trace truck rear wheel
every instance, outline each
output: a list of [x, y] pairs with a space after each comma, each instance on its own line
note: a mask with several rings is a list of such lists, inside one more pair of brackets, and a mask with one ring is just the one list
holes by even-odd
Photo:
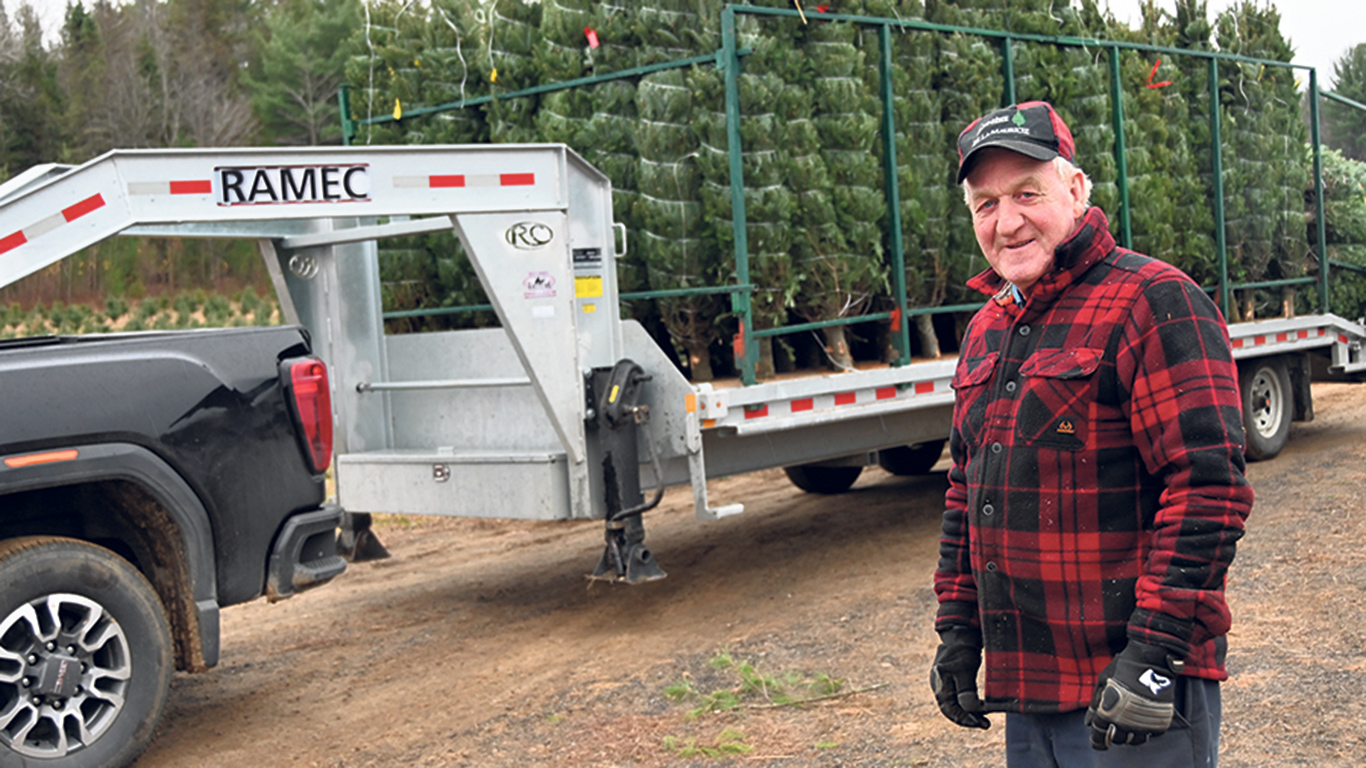
[[54, 768], [120, 768], [132, 762], [149, 745], [168, 696], [173, 667], [171, 634], [164, 609], [153, 587], [130, 563], [107, 549], [79, 540], [54, 537], [21, 537], [0, 542], [0, 696], [0, 765], [39, 766]]
[[794, 485], [806, 492], [829, 495], [842, 493], [848, 490], [861, 474], [863, 466], [838, 466], [800, 465], [783, 468], [785, 472]]
[[928, 474], [941, 457], [946, 440], [934, 440], [913, 445], [893, 447], [879, 451], [878, 462], [882, 468], [893, 475], [904, 476]]
[[1275, 457], [1287, 443], [1293, 415], [1293, 396], [1288, 370], [1282, 360], [1251, 360], [1240, 366], [1240, 386], [1246, 441], [1245, 455], [1250, 460], [1266, 460]]

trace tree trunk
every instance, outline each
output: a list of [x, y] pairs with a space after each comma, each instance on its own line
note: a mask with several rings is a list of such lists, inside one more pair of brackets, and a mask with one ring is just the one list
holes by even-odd
[[775, 371], [772, 342], [772, 336], [753, 340], [753, 343], [757, 345], [759, 352], [759, 358], [756, 373], [756, 379], [770, 379], [774, 377]]
[[692, 382], [710, 382], [713, 378], [713, 374], [710, 357], [709, 345], [705, 342], [692, 341], [685, 344], [687, 351], [689, 368]]
[[853, 361], [846, 338], [846, 326], [830, 326], [823, 329], [827, 344], [826, 351], [836, 368], [844, 370], [853, 368]]
[[916, 328], [920, 339], [923, 355], [931, 359], [936, 359], [940, 356], [941, 352], [933, 324], [933, 317], [928, 314], [922, 314], [915, 317]]

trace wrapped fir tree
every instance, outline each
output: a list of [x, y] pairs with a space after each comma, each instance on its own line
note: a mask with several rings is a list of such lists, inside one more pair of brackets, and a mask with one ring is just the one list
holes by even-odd
[[[940, 184], [954, 192], [946, 209], [945, 238], [947, 257], [947, 284], [951, 293], [948, 303], [977, 302], [982, 297], [964, 286], [968, 279], [988, 266], [977, 243], [971, 217], [956, 184], [958, 134], [971, 122], [991, 110], [1002, 106], [1004, 91], [1001, 54], [998, 46], [978, 36], [954, 34], [939, 37], [935, 71], [935, 85], [941, 104], [940, 179], [927, 179], [929, 184]], [[927, 9], [928, 20], [937, 23], [981, 27], [990, 23], [989, 19], [947, 3]]]
[[[637, 87], [635, 142], [639, 155], [637, 174], [638, 194], [634, 214], [633, 251], [646, 269], [651, 290], [709, 287], [724, 282], [720, 254], [713, 237], [707, 239], [700, 193], [701, 177], [697, 162], [698, 140], [691, 123], [695, 105], [686, 70], [672, 69], [644, 76]], [[661, 0], [639, 8], [640, 65], [679, 59], [715, 50], [719, 42], [700, 13], [716, 13], [716, 8], [700, 7], [692, 0]], [[712, 380], [711, 346], [721, 338], [718, 320], [725, 310], [722, 299], [715, 294], [659, 298], [655, 301], [670, 338], [683, 352], [690, 377], [695, 381]]]
[[[885, 212], [885, 181], [877, 153], [881, 107], [875, 84], [865, 78], [869, 72], [877, 73], [877, 37], [871, 34], [872, 59], [861, 45], [860, 27], [845, 23], [817, 22], [804, 26], [798, 47], [805, 64], [795, 73], [810, 95], [810, 114], [826, 184], [807, 185], [797, 190], [800, 215], [794, 246], [800, 282], [794, 303], [797, 314], [809, 321], [831, 320], [863, 314], [877, 291], [887, 291], [881, 222]], [[847, 326], [837, 325], [824, 328], [826, 355], [837, 368], [851, 369], [854, 361], [846, 338]], [[859, 15], [864, 10], [859, 2], [841, 6], [840, 11]], [[783, 100], [802, 110], [807, 107], [794, 97]], [[790, 163], [801, 150], [789, 141]], [[782, 109], [784, 115], [793, 115], [798, 109]]]
[[[584, 30], [591, 27], [594, 3], [590, 0], [551, 0], [543, 4], [540, 26], [540, 40], [535, 44], [534, 53], [541, 83], [563, 82], [581, 77], [586, 72], [589, 44]], [[587, 89], [566, 89], [542, 95], [536, 117], [538, 140], [564, 143], [574, 147], [583, 147], [583, 134], [593, 113], [591, 94]]]
[[[1136, 202], [1131, 213], [1135, 249], [1178, 266], [1204, 285], [1216, 282], [1213, 217], [1198, 158], [1191, 136], [1187, 92], [1177, 81], [1187, 75], [1174, 57], [1127, 51], [1121, 55], [1130, 200]], [[1170, 47], [1178, 45], [1177, 33], [1169, 15], [1154, 6], [1147, 6], [1139, 28], [1135, 30], [1113, 23], [1111, 39]]]
[[[613, 208], [615, 218], [631, 232], [638, 231], [638, 223], [634, 217], [638, 186], [636, 177], [638, 158], [634, 136], [637, 118], [635, 102], [637, 85], [634, 80], [613, 80], [586, 88], [592, 107], [592, 114], [576, 148], [591, 164], [610, 178], [613, 186]], [[587, 38], [591, 33], [585, 75], [603, 75], [634, 68], [637, 64], [637, 51], [639, 44], [637, 10], [642, 4], [641, 0], [607, 0], [594, 3], [591, 22], [584, 34]], [[618, 264], [619, 287], [624, 292], [643, 290], [648, 287], [646, 269], [632, 250]]]
[[[1304, 275], [1307, 244], [1303, 236], [1305, 215], [1302, 193], [1309, 175], [1303, 152], [1305, 133], [1297, 108], [1299, 99], [1291, 69], [1238, 62], [1221, 64], [1220, 98], [1224, 108], [1224, 149], [1226, 224], [1231, 279], [1238, 283]], [[1215, 23], [1220, 50], [1249, 57], [1289, 61], [1293, 52], [1279, 32], [1279, 13], [1246, 0], [1222, 12]], [[1243, 320], [1255, 320], [1258, 304], [1293, 304], [1289, 294], [1259, 301], [1256, 292], [1246, 288], [1239, 292], [1239, 314]]]
[[[947, 248], [949, 207], [961, 204], [953, 186], [945, 181], [949, 160], [943, 149], [942, 103], [934, 80], [940, 33], [893, 28], [891, 38], [894, 125], [906, 289], [908, 309], [941, 306], [948, 295], [952, 260]], [[920, 0], [868, 0], [867, 9], [870, 14], [903, 19], [922, 19], [925, 12]], [[916, 314], [915, 323], [921, 355], [936, 358], [941, 352], [930, 314]], [[888, 346], [883, 356], [890, 361], [894, 351]]]
[[[797, 207], [796, 195], [785, 182], [790, 162], [786, 143], [788, 114], [784, 99], [793, 97], [787, 83], [795, 81], [801, 66], [801, 54], [790, 44], [781, 43], [770, 30], [788, 22], [761, 25], [752, 15], [737, 17], [738, 45], [752, 50], [739, 77], [740, 126], [750, 281], [756, 287], [751, 299], [755, 330], [783, 326], [800, 282], [792, 259], [793, 220]], [[697, 68], [690, 78], [695, 100], [706, 108], [694, 110], [694, 128], [699, 139], [698, 166], [702, 174], [701, 194], [705, 219], [723, 254], [734, 253], [728, 145], [722, 72], [714, 68]], [[771, 338], [756, 341], [759, 351], [759, 377], [771, 376], [774, 371]]]

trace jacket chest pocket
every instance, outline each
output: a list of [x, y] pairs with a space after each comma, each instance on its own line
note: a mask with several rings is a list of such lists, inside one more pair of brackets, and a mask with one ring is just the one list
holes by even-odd
[[1024, 362], [1020, 369], [1024, 385], [1017, 412], [1016, 425], [1018, 434], [1025, 445], [1074, 451], [1086, 447], [1092, 425], [1090, 421], [1097, 398], [1095, 374], [1103, 356], [1098, 349], [1080, 348], [1040, 351]]
[[982, 432], [986, 411], [991, 399], [988, 390], [999, 359], [999, 353], [991, 352], [983, 355], [960, 356], [952, 383], [960, 416], [956, 426], [969, 443], [975, 443]]

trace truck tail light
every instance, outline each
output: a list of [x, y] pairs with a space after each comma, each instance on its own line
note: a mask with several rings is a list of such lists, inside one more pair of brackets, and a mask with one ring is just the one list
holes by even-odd
[[301, 432], [313, 470], [318, 473], [325, 471], [330, 464], [333, 444], [333, 425], [329, 386], [326, 364], [312, 357], [287, 362], [289, 387]]

